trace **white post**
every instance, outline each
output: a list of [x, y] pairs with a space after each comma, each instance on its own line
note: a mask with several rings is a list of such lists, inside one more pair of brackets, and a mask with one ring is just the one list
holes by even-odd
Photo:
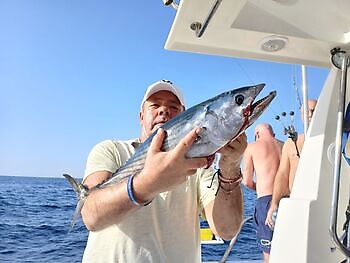
[[304, 125], [304, 137], [306, 140], [306, 135], [309, 125], [309, 120], [308, 115], [309, 117], [308, 100], [308, 92], [307, 81], [307, 77], [306, 66], [304, 65], [302, 65], [302, 83], [303, 101], [303, 109], [304, 121], [303, 119]]

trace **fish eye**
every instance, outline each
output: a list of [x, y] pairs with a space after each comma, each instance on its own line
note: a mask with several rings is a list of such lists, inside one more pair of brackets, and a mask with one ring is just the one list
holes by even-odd
[[242, 104], [244, 100], [244, 96], [240, 94], [239, 94], [235, 96], [235, 101], [239, 106], [242, 105]]

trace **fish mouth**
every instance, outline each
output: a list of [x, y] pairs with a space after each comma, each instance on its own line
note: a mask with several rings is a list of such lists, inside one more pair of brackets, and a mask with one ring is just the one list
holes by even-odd
[[250, 125], [256, 121], [261, 114], [265, 111], [272, 101], [276, 96], [277, 92], [276, 91], [272, 91], [268, 95], [261, 99], [255, 102], [249, 106], [249, 110], [248, 119], [249, 124], [247, 125]]

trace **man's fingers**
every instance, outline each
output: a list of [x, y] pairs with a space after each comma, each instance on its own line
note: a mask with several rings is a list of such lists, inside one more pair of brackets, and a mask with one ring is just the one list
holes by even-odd
[[268, 212], [265, 222], [265, 225], [268, 225], [272, 230], [274, 227], [274, 223], [272, 219], [272, 215]]
[[163, 141], [165, 137], [165, 131], [163, 129], [159, 128], [157, 132], [154, 137], [153, 137], [150, 145], [150, 149], [149, 150], [153, 152], [159, 152], [162, 146]]
[[270, 225], [268, 216], [265, 221], [265, 225], [271, 226]]
[[267, 219], [265, 223], [265, 225], [268, 225], [270, 229], [273, 229], [274, 228], [274, 224], [272, 221], [271, 223], [269, 219]]
[[224, 154], [226, 153], [230, 153], [230, 151], [235, 151], [239, 150], [239, 153], [247, 147], [247, 137], [245, 133], [243, 133], [235, 139], [231, 140], [226, 146], [222, 148], [219, 152]]
[[270, 224], [268, 216], [265, 221], [265, 225], [268, 225], [270, 228]]
[[187, 134], [178, 144], [174, 149], [177, 154], [185, 154], [189, 149], [198, 136], [201, 130], [200, 128], [195, 128]]

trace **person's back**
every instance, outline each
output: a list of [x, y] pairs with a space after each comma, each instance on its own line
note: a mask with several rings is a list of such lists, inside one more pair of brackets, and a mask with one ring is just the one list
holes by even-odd
[[[262, 196], [271, 195], [273, 191], [273, 185], [275, 176], [278, 169], [280, 160], [281, 152], [281, 143], [274, 138], [274, 134], [270, 125], [266, 124], [261, 124], [256, 127], [255, 133], [256, 141], [249, 144], [245, 152], [244, 160], [243, 177], [243, 183], [250, 188], [256, 190], [257, 195], [258, 197]], [[253, 187], [253, 172], [255, 172], [256, 178], [256, 182]]]
[[289, 163], [289, 176], [288, 181], [289, 193], [292, 189], [292, 188], [294, 181], [295, 176], [299, 161], [300, 157], [299, 158], [298, 153], [300, 154], [303, 147], [304, 141], [304, 134], [299, 134], [297, 139], [296, 144], [289, 138], [288, 139], [285, 143], [283, 147], [283, 156], [285, 153], [288, 157]]
[[256, 178], [256, 192], [258, 197], [267, 195], [271, 195], [273, 191], [273, 185], [275, 177], [279, 164], [281, 153], [281, 144], [273, 137], [268, 135], [258, 139], [258, 140], [252, 144], [252, 157], [254, 165], [255, 172]]

